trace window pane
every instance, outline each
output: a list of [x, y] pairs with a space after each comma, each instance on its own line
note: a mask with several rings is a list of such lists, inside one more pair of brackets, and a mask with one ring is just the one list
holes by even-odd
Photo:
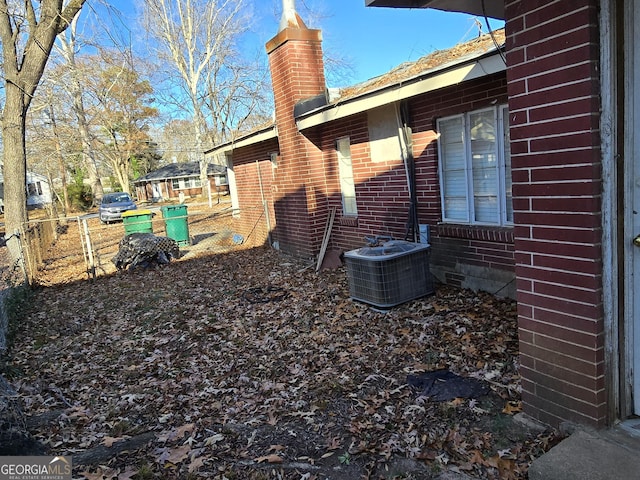
[[470, 141], [486, 141], [494, 144], [496, 138], [495, 134], [494, 115], [493, 109], [484, 111], [471, 113], [469, 116], [470, 124]]
[[344, 215], [357, 215], [356, 196], [355, 183], [353, 175], [350, 147], [350, 138], [342, 138], [337, 141], [337, 151], [341, 191], [342, 195], [343, 211]]
[[461, 197], [466, 198], [467, 187], [465, 181], [465, 172], [461, 170], [455, 170], [453, 171], [449, 171], [445, 176], [443, 184], [444, 184], [444, 189], [446, 193], [446, 196], [457, 196]]
[[482, 196], [476, 195], [474, 198], [474, 204], [476, 221], [487, 223], [498, 223], [497, 213], [498, 211], [497, 196]]
[[499, 188], [495, 127], [495, 117], [494, 110], [488, 110], [469, 114], [473, 180], [473, 190], [475, 221], [491, 223], [496, 223], [500, 222], [499, 211], [499, 206], [497, 201]]
[[450, 220], [454, 220], [467, 221], [467, 197], [459, 197], [449, 196], [445, 198], [444, 205], [444, 217]]
[[465, 170], [466, 168], [466, 164], [464, 144], [462, 142], [458, 143], [452, 144], [447, 144], [443, 145], [443, 153], [446, 160], [445, 164], [447, 169], [450, 170], [456, 169]]
[[464, 144], [463, 123], [462, 117], [439, 121], [440, 138], [439, 142], [443, 193], [444, 219], [468, 221], [467, 204], [467, 190], [465, 148]]
[[[357, 213], [356, 198], [343, 195], [343, 201], [345, 213], [348, 214], [354, 215]], [[354, 213], [349, 213], [349, 212], [353, 212]]]

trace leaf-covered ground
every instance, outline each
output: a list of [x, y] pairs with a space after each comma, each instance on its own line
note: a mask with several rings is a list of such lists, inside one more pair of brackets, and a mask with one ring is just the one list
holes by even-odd
[[[32, 296], [10, 358], [11, 381], [21, 397], [27, 415], [41, 421], [33, 423], [33, 433], [52, 454], [73, 454], [76, 477], [96, 478], [335, 479], [383, 478], [428, 479], [448, 471], [474, 478], [526, 478], [527, 465], [555, 442], [554, 432], [529, 430], [513, 419], [520, 409], [515, 302], [439, 285], [435, 294], [383, 312], [350, 299], [344, 267], [318, 273], [299, 261], [269, 249], [259, 248], [178, 261], [163, 267], [123, 272], [93, 280], [37, 289]], [[488, 396], [437, 403], [409, 388], [406, 375], [446, 368], [462, 376], [485, 380], [491, 388]]]

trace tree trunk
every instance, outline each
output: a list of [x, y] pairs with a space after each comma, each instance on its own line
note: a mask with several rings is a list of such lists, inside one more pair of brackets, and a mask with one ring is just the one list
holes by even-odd
[[[54, 110], [52, 105], [50, 105], [50, 113], [49, 117], [51, 122], [52, 129], [58, 161], [58, 169], [61, 181], [63, 197], [63, 215], [66, 217], [70, 209], [70, 204], [66, 178], [67, 178], [66, 169], [64, 162], [64, 159], [62, 151], [62, 147], [58, 130]], [[53, 182], [51, 180], [49, 185], [53, 186]]]
[[83, 162], [91, 188], [94, 204], [98, 204], [103, 195], [103, 187], [98, 172], [96, 164], [96, 155], [90, 131], [88, 125], [84, 103], [82, 97], [82, 88], [77, 78], [79, 73], [75, 61], [72, 59], [68, 60], [73, 80], [68, 88], [73, 98], [73, 102], [72, 109], [76, 117], [78, 124], [78, 129], [82, 144]]
[[202, 189], [201, 196], [203, 198], [207, 198], [209, 190], [206, 187], [208, 180], [208, 158], [204, 155], [203, 142], [203, 137], [206, 130], [206, 121], [201, 112], [201, 106], [199, 103], [198, 105], [197, 94], [194, 87], [192, 94], [192, 102], [194, 110], [194, 124], [195, 144], [194, 146], [200, 168], [200, 177]]
[[78, 129], [81, 141], [82, 147], [83, 162], [91, 188], [94, 205], [99, 203], [103, 195], [103, 187], [98, 173], [94, 143], [90, 131], [83, 99], [83, 90], [81, 82], [82, 73], [78, 67], [75, 56], [76, 46], [76, 36], [78, 17], [75, 17], [65, 33], [58, 36], [59, 44], [58, 49], [67, 63], [66, 66], [70, 74], [70, 82], [64, 87], [72, 98], [72, 109], [78, 123]]
[[[56, 36], [64, 30], [78, 13], [86, 0], [70, 0], [63, 5], [62, 0], [40, 0], [38, 9], [34, 8], [33, 1], [13, 2], [17, 9], [8, 9], [7, 0], [2, 0], [0, 12], [0, 35], [3, 57], [5, 96], [5, 104], [2, 113], [2, 130], [4, 149], [4, 158], [5, 230], [9, 235], [20, 230], [27, 219], [26, 204], [26, 114], [48, 60]], [[8, 243], [10, 255], [15, 260], [20, 259], [20, 245], [14, 241]], [[21, 2], [23, 9], [17, 7]], [[27, 39], [23, 44], [20, 39]], [[40, 14], [39, 20], [35, 12]], [[26, 37], [19, 35], [26, 33]]]
[[[2, 135], [4, 147], [4, 173], [5, 232], [6, 237], [19, 232], [27, 220], [26, 201], [26, 145], [25, 141], [26, 119], [26, 108], [23, 102], [23, 93], [17, 85], [8, 81], [5, 83], [6, 89], [6, 98], [2, 126]], [[16, 260], [20, 258], [20, 249], [17, 241], [9, 241], [7, 245], [9, 249], [11, 257]], [[18, 162], [14, 159], [22, 159]]]
[[130, 164], [128, 160], [121, 157], [118, 157], [112, 160], [112, 167], [117, 179], [120, 184], [122, 191], [130, 193], [129, 181], [130, 173]]
[[84, 114], [80, 117], [76, 111], [76, 116], [78, 123], [78, 127], [83, 147], [83, 164], [86, 170], [89, 183], [91, 187], [94, 205], [99, 204], [104, 192], [103, 191], [103, 187], [98, 172], [95, 159], [96, 155], [92, 143]]

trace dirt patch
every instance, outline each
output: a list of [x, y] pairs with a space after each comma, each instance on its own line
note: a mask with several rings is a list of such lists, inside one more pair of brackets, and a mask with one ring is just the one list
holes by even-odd
[[[458, 474], [476, 478], [524, 478], [530, 461], [554, 444], [555, 432], [530, 431], [513, 421], [520, 408], [516, 303], [439, 285], [435, 294], [382, 312], [349, 298], [345, 268], [315, 272], [309, 265], [266, 248], [257, 248], [182, 259], [163, 267], [117, 273], [91, 280], [53, 285], [37, 290], [10, 358], [11, 382], [20, 397], [26, 417], [42, 416], [50, 411], [63, 410], [52, 421], [32, 428], [32, 434], [51, 453], [92, 458], [91, 452], [101, 451], [100, 462], [84, 460], [75, 464], [76, 473], [91, 478], [168, 478], [265, 479], [430, 478]], [[479, 398], [434, 402], [408, 387], [407, 375], [444, 368], [457, 374], [482, 380], [491, 388], [488, 394]], [[116, 445], [139, 438], [145, 441], [123, 450]], [[254, 301], [259, 291], [263, 301]]]

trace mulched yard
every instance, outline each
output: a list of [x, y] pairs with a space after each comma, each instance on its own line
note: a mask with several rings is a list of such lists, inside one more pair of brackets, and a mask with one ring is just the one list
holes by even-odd
[[[6, 368], [11, 383], [18, 393], [32, 433], [50, 454], [73, 455], [75, 477], [94, 479], [206, 478], [225, 479], [370, 479], [488, 478], [526, 478], [529, 462], [559, 441], [555, 432], [530, 429], [514, 419], [520, 410], [516, 305], [511, 301], [439, 285], [435, 294], [382, 312], [350, 299], [345, 268], [316, 272], [309, 265], [270, 249], [256, 248], [175, 261], [166, 266], [122, 272], [90, 280], [37, 288], [28, 300]], [[441, 369], [485, 382], [489, 392], [479, 397], [436, 401], [407, 385], [408, 376]]]

